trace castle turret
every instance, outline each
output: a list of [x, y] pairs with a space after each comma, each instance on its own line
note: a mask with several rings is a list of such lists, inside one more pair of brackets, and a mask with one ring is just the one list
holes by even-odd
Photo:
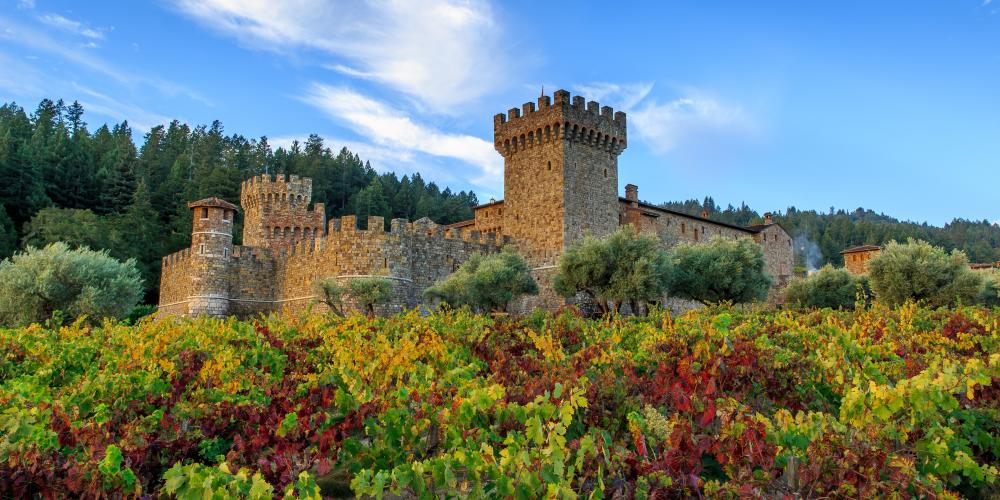
[[241, 203], [245, 214], [244, 223], [243, 244], [247, 246], [267, 247], [276, 250], [293, 248], [299, 242], [322, 237], [325, 233], [325, 204], [317, 203], [312, 210], [308, 210], [312, 194], [312, 179], [290, 175], [287, 180], [284, 174], [278, 174], [275, 180], [266, 174], [251, 178], [243, 183], [241, 189]]
[[626, 115], [579, 96], [571, 98], [569, 92], [559, 89], [552, 98], [542, 95], [536, 103], [525, 103], [521, 109], [515, 108], [494, 117], [494, 147], [505, 159], [504, 186], [504, 234], [511, 236], [534, 265], [552, 264], [557, 256], [568, 244], [588, 233], [599, 236], [613, 232], [618, 227], [618, 156], [626, 148]]
[[228, 269], [233, 250], [232, 237], [233, 233], [232, 229], [237, 209], [235, 205], [215, 197], [194, 201], [188, 204], [193, 213], [192, 245], [190, 255], [191, 286], [188, 301], [188, 315], [227, 316], [229, 301]]
[[557, 259], [568, 245], [587, 234], [602, 236], [614, 232], [619, 225], [618, 172], [618, 157], [627, 145], [626, 115], [579, 96], [571, 97], [569, 92], [560, 89], [550, 98], [544, 95], [538, 98], [537, 104], [529, 102], [494, 117], [494, 147], [504, 158], [504, 193], [502, 231], [505, 236], [509, 236], [533, 268], [541, 290], [538, 297], [520, 306], [526, 310], [536, 307], [555, 309], [565, 301], [552, 290], [552, 279]]

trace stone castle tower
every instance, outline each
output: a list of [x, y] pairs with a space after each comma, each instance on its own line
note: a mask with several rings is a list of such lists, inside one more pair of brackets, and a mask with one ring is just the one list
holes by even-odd
[[582, 96], [574, 96], [571, 103], [569, 91], [555, 91], [552, 101], [547, 95], [539, 97], [537, 103], [525, 103], [521, 110], [515, 108], [494, 117], [494, 146], [504, 159], [504, 194], [502, 218], [503, 234], [512, 238], [533, 266], [551, 264], [568, 244], [588, 233], [599, 236], [613, 232], [619, 226], [618, 183], [618, 156], [625, 149], [627, 142], [625, 114], [591, 101], [586, 103]]
[[312, 179], [290, 175], [286, 181], [284, 174], [278, 174], [274, 181], [270, 175], [256, 176], [242, 183], [240, 201], [245, 212], [243, 241], [246, 246], [271, 248], [276, 251], [293, 247], [301, 241], [307, 241], [322, 237], [325, 229], [325, 208], [323, 203], [316, 203], [312, 211], [308, 209], [312, 198]]
[[225, 316], [229, 311], [228, 263], [233, 251], [233, 226], [237, 206], [217, 198], [213, 197], [189, 203], [188, 206], [193, 212], [192, 242], [190, 250], [190, 266], [192, 270], [190, 309], [192, 315], [202, 314], [216, 316]]

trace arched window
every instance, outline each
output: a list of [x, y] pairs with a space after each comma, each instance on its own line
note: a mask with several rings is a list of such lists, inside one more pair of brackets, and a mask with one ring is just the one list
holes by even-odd
[[286, 238], [288, 238], [290, 234], [290, 227], [285, 227], [283, 231], [283, 236]]
[[201, 217], [202, 219], [206, 219], [210, 216], [208, 215], [209, 213], [208, 208], [203, 207], [201, 211]]
[[280, 228], [278, 227], [274, 227], [273, 230], [273, 237], [276, 238], [280, 237]]

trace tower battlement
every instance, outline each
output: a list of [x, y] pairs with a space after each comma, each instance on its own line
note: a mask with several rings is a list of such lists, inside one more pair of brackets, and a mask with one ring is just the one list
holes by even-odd
[[268, 174], [262, 174], [244, 181], [241, 185], [241, 194], [240, 199], [241, 205], [245, 210], [265, 204], [287, 204], [289, 208], [305, 210], [310, 202], [312, 193], [312, 178], [301, 178], [296, 175], [287, 176], [280, 174], [273, 178]]
[[627, 129], [626, 114], [620, 111], [616, 112], [609, 106], [601, 107], [597, 101], [587, 101], [583, 96], [571, 96], [567, 90], [557, 90], [552, 97], [543, 95], [537, 99], [537, 103], [527, 102], [520, 108], [511, 108], [508, 112], [494, 115], [494, 141], [496, 150], [505, 157], [516, 152], [559, 139], [588, 144], [619, 155], [627, 144]]
[[277, 250], [293, 246], [301, 241], [314, 239], [322, 236], [325, 224], [325, 205], [317, 202], [313, 209], [309, 210], [312, 194], [312, 179], [289, 175], [279, 174], [273, 178], [266, 173], [252, 178], [242, 183], [240, 200], [245, 214], [243, 242], [250, 246], [268, 247]]

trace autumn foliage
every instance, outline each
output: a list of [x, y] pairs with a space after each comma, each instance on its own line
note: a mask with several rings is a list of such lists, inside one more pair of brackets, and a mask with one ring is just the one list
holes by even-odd
[[854, 312], [758, 312], [713, 307], [674, 318], [655, 311], [646, 318], [587, 320], [569, 314], [512, 319], [459, 312], [374, 318], [313, 315], [278, 316], [252, 321], [201, 319], [93, 327], [83, 323], [50, 330], [37, 326], [0, 332], [0, 497], [124, 496], [247, 497], [349, 495], [552, 497], [795, 497], [978, 497], [997, 490], [1000, 455], [1000, 310], [967, 307], [938, 311], [908, 305]]

